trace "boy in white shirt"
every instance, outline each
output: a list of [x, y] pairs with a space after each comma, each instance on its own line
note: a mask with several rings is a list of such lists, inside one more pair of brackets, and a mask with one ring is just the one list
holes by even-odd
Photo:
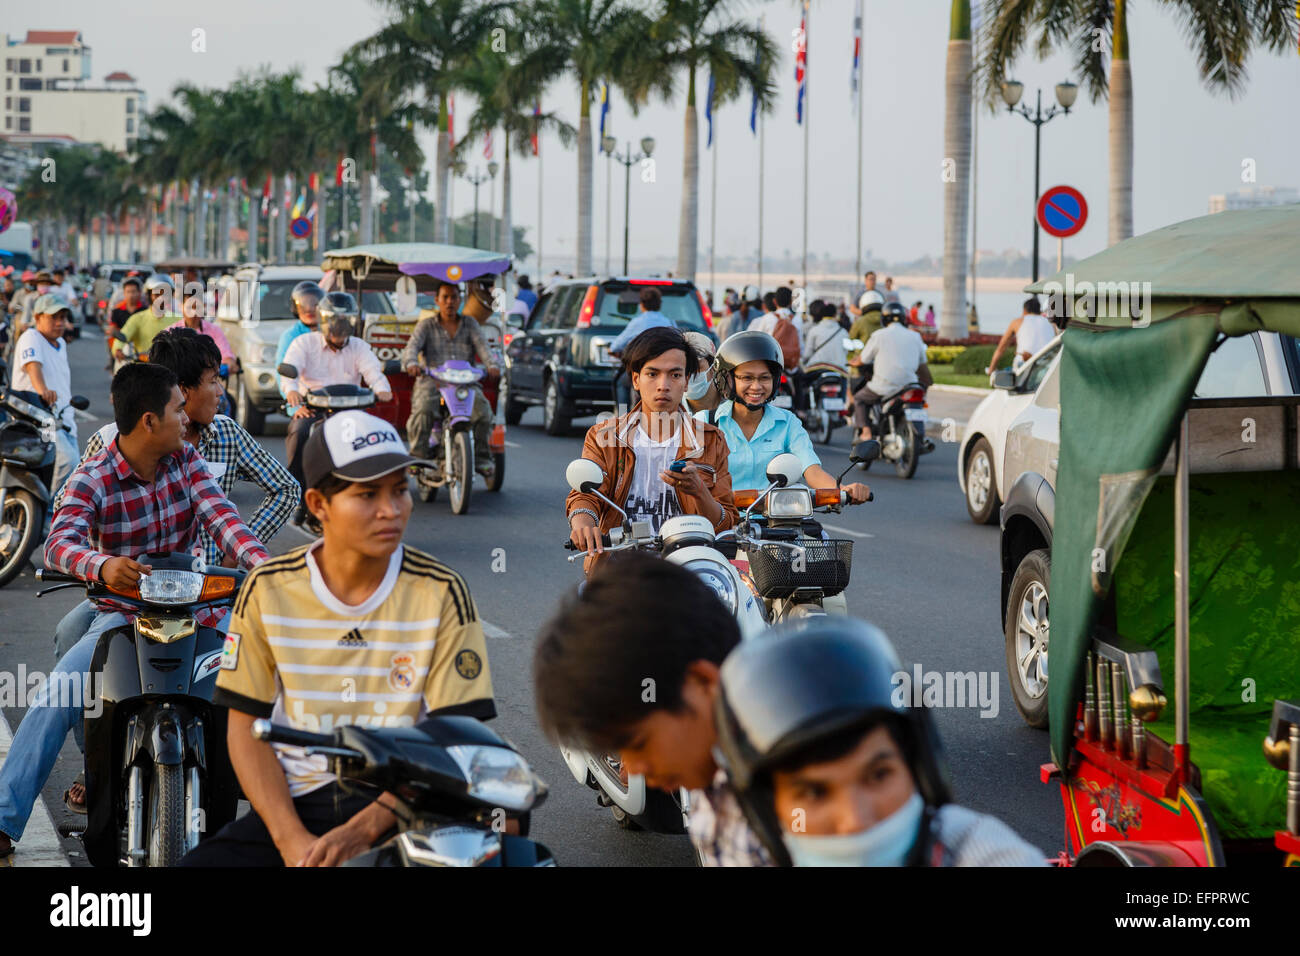
[[45, 293], [36, 299], [33, 308], [34, 324], [20, 335], [15, 346], [15, 371], [12, 383], [12, 389], [36, 393], [59, 418], [63, 427], [55, 429], [56, 460], [51, 495], [56, 494], [80, 460], [75, 414], [69, 403], [72, 398], [70, 368], [67, 357], [67, 345], [63, 337], [67, 322], [71, 316], [70, 306], [55, 293]]

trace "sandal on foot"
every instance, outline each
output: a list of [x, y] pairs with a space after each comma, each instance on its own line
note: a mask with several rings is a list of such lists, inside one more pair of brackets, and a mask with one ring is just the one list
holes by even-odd
[[[80, 773], [74, 781], [73, 785], [63, 792], [63, 801], [66, 807], [72, 812], [77, 814], [86, 815], [87, 811], [85, 799], [85, 780], [84, 773]], [[76, 800], [72, 794], [72, 788], [80, 786], [82, 790], [82, 796], [80, 801]]]

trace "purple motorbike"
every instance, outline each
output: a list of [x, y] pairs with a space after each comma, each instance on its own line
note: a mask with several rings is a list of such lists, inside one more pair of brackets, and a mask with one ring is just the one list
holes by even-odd
[[[450, 360], [435, 368], [422, 370], [437, 382], [440, 399], [429, 440], [432, 458], [442, 462], [440, 475], [427, 468], [414, 469], [421, 500], [430, 502], [436, 499], [439, 488], [445, 485], [449, 488], [450, 503], [454, 514], [463, 515], [468, 510], [475, 471], [474, 434], [470, 423], [477, 384], [485, 375], [484, 371], [463, 360]], [[493, 448], [494, 467], [491, 476], [487, 478], [489, 490], [499, 491], [504, 473], [504, 452]]]

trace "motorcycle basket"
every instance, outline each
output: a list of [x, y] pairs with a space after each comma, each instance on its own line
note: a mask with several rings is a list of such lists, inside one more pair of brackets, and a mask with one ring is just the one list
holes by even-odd
[[814, 588], [822, 590], [825, 597], [837, 595], [846, 588], [850, 579], [853, 541], [847, 540], [828, 540], [802, 539], [798, 543], [803, 550], [802, 569], [795, 570], [798, 554], [790, 548], [771, 544], [764, 544], [748, 552], [750, 574], [760, 596], [770, 599], [791, 597], [798, 589]]

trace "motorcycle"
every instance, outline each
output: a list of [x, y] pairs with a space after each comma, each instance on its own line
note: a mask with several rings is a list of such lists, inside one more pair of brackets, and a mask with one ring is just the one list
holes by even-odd
[[197, 609], [232, 604], [246, 572], [207, 565], [189, 553], [147, 555], [153, 570], [128, 592], [49, 570], [37, 571], [37, 581], [56, 584], [39, 592], [37, 597], [69, 587], [84, 587], [88, 598], [109, 597], [139, 611], [133, 622], [108, 630], [100, 638], [93, 660], [85, 720], [85, 780], [88, 815], [82, 838], [90, 862], [96, 866], [171, 866], [199, 842], [203, 831], [215, 831], [235, 818], [239, 789], [226, 749], [226, 709], [211, 704], [226, 635], [215, 628], [197, 625], [193, 614]]
[[[635, 549], [655, 554], [692, 572], [711, 588], [735, 616], [743, 638], [755, 636], [768, 627], [761, 601], [730, 561], [735, 555], [735, 542], [716, 534], [710, 521], [700, 516], [678, 516], [666, 520], [657, 535], [648, 521], [629, 522], [626, 513], [598, 490], [606, 478], [602, 468], [593, 460], [578, 458], [566, 468], [566, 479], [573, 490], [596, 495], [623, 517], [622, 524], [601, 536], [606, 554]], [[616, 754], [596, 754], [562, 746], [561, 753], [574, 778], [597, 791], [598, 804], [610, 807], [617, 822], [625, 829], [673, 833], [684, 833], [689, 817], [689, 796], [685, 788], [676, 794], [647, 787], [643, 776], [625, 774]], [[571, 563], [587, 557], [584, 551], [568, 557]], [[568, 551], [577, 549], [568, 538], [563, 544]]]
[[[326, 417], [343, 410], [365, 409], [376, 404], [376, 394], [367, 386], [348, 383], [342, 383], [318, 387], [310, 390], [303, 395], [303, 400], [306, 407], [317, 411]], [[277, 373], [286, 378], [297, 379], [299, 374], [297, 367], [290, 363], [280, 363], [277, 367]], [[384, 364], [383, 370], [386, 376], [399, 370], [399, 363], [393, 359]], [[287, 416], [293, 416], [285, 403], [281, 408], [281, 412]]]
[[832, 364], [817, 363], [804, 370], [801, 374], [799, 393], [796, 397], [792, 388], [789, 392], [795, 413], [813, 439], [823, 444], [829, 444], [835, 429], [851, 421], [852, 405], [847, 399], [850, 395], [847, 371]]
[[[801, 465], [797, 457], [788, 453], [775, 456], [765, 471], [770, 483], [763, 491], [741, 490], [735, 492], [736, 507], [744, 509], [734, 531], [723, 533], [732, 536], [748, 561], [741, 576], [763, 603], [767, 620], [773, 624], [798, 617], [831, 613], [848, 614], [843, 592], [850, 582], [853, 541], [824, 538], [822, 526], [812, 516], [814, 511], [839, 513], [851, 500], [842, 488], [812, 489], [803, 484]], [[838, 480], [855, 464], [872, 461], [881, 454], [880, 443], [868, 439], [853, 448], [848, 465]]]
[[[899, 477], [909, 479], [914, 476], [920, 456], [934, 451], [935, 445], [925, 434], [927, 418], [924, 386], [914, 382], [879, 400], [869, 409], [869, 422], [873, 434], [879, 438], [881, 447], [881, 458], [893, 463]], [[859, 466], [865, 471], [871, 466], [868, 461]]]
[[[543, 803], [548, 789], [514, 748], [481, 722], [467, 716], [429, 717], [415, 727], [387, 728], [346, 725], [327, 735], [301, 731], [259, 719], [253, 722], [252, 737], [263, 741], [304, 748], [306, 755], [326, 755], [343, 788], [363, 788], [377, 794], [391, 792], [400, 803], [396, 836], [342, 864], [357, 867], [547, 867], [557, 865], [548, 847], [527, 839], [529, 813]], [[507, 820], [517, 819], [521, 836], [503, 832]]]
[[[429, 440], [429, 445], [435, 459], [442, 458], [440, 473], [424, 467], [416, 471], [417, 489], [422, 500], [428, 502], [436, 500], [438, 489], [447, 485], [453, 514], [462, 515], [468, 511], [474, 476], [474, 437], [470, 420], [474, 404], [475, 386], [485, 375], [484, 371], [463, 360], [448, 360], [435, 369], [424, 368], [423, 373], [434, 379], [438, 387], [440, 398]], [[497, 423], [492, 430], [489, 448], [493, 461], [492, 474], [485, 477], [489, 491], [498, 492], [502, 486], [505, 468], [504, 425]]]
[[[51, 488], [56, 459], [56, 429], [68, 430], [62, 419], [63, 407], [51, 413], [36, 393], [9, 389], [7, 366], [0, 360], [0, 383], [5, 388], [0, 403], [0, 588], [14, 579], [26, 565], [41, 539], [46, 515], [55, 489]], [[84, 396], [73, 396], [68, 405], [82, 411], [90, 406]]]

